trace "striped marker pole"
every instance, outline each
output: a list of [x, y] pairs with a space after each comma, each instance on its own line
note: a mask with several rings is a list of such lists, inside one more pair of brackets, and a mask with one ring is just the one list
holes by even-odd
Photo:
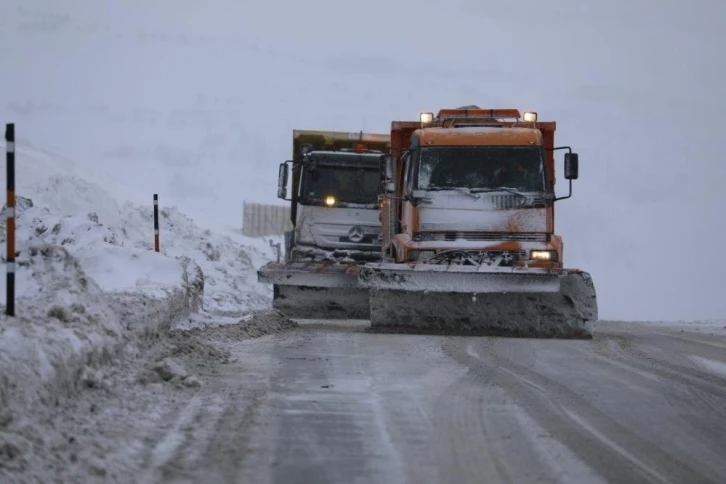
[[15, 193], [15, 135], [14, 124], [10, 123], [6, 125], [5, 137], [6, 145], [6, 163], [7, 175], [6, 202], [7, 218], [6, 225], [7, 229], [6, 240], [7, 249], [6, 262], [6, 315], [15, 316], [15, 210], [16, 206]]
[[154, 208], [153, 206], [154, 222], [154, 248], [155, 252], [160, 252], [159, 233], [158, 206], [158, 194], [153, 194], [153, 202]]

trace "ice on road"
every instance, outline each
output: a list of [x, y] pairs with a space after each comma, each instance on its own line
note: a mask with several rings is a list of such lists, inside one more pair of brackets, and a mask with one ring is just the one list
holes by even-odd
[[[468, 338], [378, 334], [366, 332], [367, 323], [304, 322], [290, 331], [260, 339], [228, 343], [236, 362], [211, 378], [212, 383], [187, 402], [183, 411], [174, 410], [180, 426], [190, 425], [189, 438], [197, 453], [182, 452], [149, 461], [150, 467], [160, 461], [165, 482], [330, 483], [548, 482], [571, 483], [624, 482], [726, 482], [726, 389], [723, 375], [699, 361], [726, 361], [726, 340], [677, 330], [606, 323], [593, 341], [532, 340], [499, 338]], [[189, 413], [202, 412], [217, 416], [193, 419]]]

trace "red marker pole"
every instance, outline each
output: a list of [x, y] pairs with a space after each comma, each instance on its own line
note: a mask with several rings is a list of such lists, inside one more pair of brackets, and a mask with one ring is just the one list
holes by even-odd
[[160, 252], [159, 233], [158, 206], [158, 194], [153, 194], [153, 202], [154, 208], [153, 206], [154, 226], [154, 248], [155, 252]]

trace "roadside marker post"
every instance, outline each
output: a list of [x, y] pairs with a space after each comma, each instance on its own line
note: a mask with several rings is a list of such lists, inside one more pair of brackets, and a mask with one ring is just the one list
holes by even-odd
[[6, 315], [15, 316], [15, 254], [16, 250], [15, 217], [16, 206], [15, 187], [15, 127], [13, 123], [8, 123], [5, 130], [6, 152], [6, 178], [7, 182], [6, 193], [6, 247], [7, 251], [6, 260]]
[[158, 207], [158, 194], [153, 194], [153, 206], [154, 228], [154, 252], [160, 252], [159, 230]]

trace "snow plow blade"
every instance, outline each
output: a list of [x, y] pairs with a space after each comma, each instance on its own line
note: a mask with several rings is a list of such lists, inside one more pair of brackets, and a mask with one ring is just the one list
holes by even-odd
[[357, 277], [357, 265], [319, 262], [291, 262], [286, 264], [278, 263], [270, 263], [258, 270], [258, 282], [273, 284], [273, 307], [289, 318], [308, 319], [369, 319], [369, 295], [367, 290], [360, 287]]
[[391, 332], [414, 332], [440, 334], [507, 336], [541, 338], [592, 339], [598, 315], [595, 288], [589, 273], [571, 269], [555, 270], [507, 268], [494, 269], [474, 266], [429, 265], [412, 267], [405, 264], [373, 264], [360, 268], [359, 275], [360, 284], [370, 290], [370, 317], [372, 329]]

